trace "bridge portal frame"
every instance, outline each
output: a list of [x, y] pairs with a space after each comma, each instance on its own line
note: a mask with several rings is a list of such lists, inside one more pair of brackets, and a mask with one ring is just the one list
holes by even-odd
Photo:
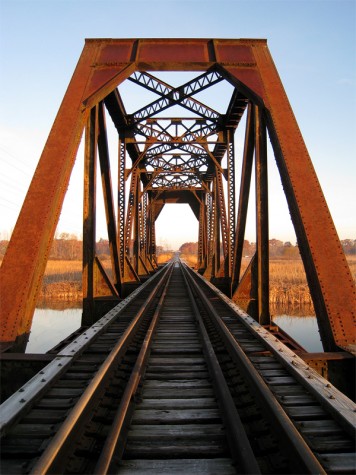
[[[267, 46], [266, 40], [248, 39], [90, 39], [85, 42], [84, 48], [48, 138], [33, 178], [2, 264], [0, 285], [2, 322], [0, 341], [6, 344], [17, 341], [29, 332], [45, 267], [82, 133], [93, 112], [98, 116], [99, 104], [122, 82], [127, 79], [136, 71], [206, 71], [213, 66], [253, 104], [253, 125], [249, 127], [245, 148], [243, 181], [241, 191], [233, 256], [234, 260], [230, 261], [232, 292], [238, 295], [239, 264], [249, 184], [252, 148], [256, 148], [258, 170], [261, 175], [259, 204], [260, 208], [260, 224], [256, 271], [258, 276], [258, 312], [262, 323], [266, 312], [266, 291], [268, 284], [266, 265], [266, 246], [265, 210], [264, 146], [265, 123], [271, 140], [304, 265], [325, 350], [330, 351], [342, 349], [352, 352], [355, 348], [354, 332], [355, 316], [355, 287], [327, 205], [295, 118]], [[94, 269], [95, 259], [91, 256], [86, 257]], [[90, 205], [88, 192], [86, 205]]]

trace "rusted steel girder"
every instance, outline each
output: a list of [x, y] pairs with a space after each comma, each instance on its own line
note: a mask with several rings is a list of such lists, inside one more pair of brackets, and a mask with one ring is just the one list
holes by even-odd
[[[166, 104], [181, 103], [193, 109], [198, 105], [190, 100], [196, 88], [206, 87], [204, 81], [226, 79], [235, 87], [235, 96], [225, 122], [219, 123], [222, 133], [228, 127], [236, 128], [247, 103], [260, 110], [259, 117], [264, 118], [271, 138], [311, 291], [324, 347], [328, 350], [343, 348], [351, 352], [354, 344], [354, 306], [355, 288], [322, 192], [293, 114], [269, 52], [265, 40], [156, 39], [86, 40], [84, 49], [48, 139], [22, 209], [2, 265], [1, 288], [2, 342], [13, 342], [22, 335], [28, 333], [47, 258], [82, 132], [89, 116], [104, 101], [129, 155], [137, 168], [145, 158], [134, 139], [135, 131], [129, 129], [130, 123], [115, 88], [135, 72], [156, 71], [202, 71], [202, 81], [192, 82], [185, 88], [162, 89], [161, 99], [136, 115], [148, 119], [153, 110], [166, 100]], [[193, 155], [208, 156], [209, 164], [200, 186], [207, 196], [206, 230], [199, 235], [205, 236], [207, 255], [201, 260], [216, 274], [220, 267], [220, 245], [221, 213], [224, 209], [221, 199], [221, 185], [216, 182], [215, 170], [221, 168], [221, 162], [229, 143], [227, 137], [210, 152], [199, 143], [178, 144], [180, 149]], [[261, 196], [257, 198], [261, 216], [260, 242], [257, 269], [260, 307], [266, 309], [268, 297], [266, 292], [265, 247], [268, 224], [263, 216], [265, 210], [263, 184], [265, 179], [261, 176]], [[238, 217], [234, 251], [228, 257], [232, 290], [238, 281], [240, 247], [244, 226], [243, 217]], [[146, 151], [156, 156], [178, 147], [169, 143], [154, 143], [156, 136]], [[120, 227], [117, 234], [121, 274], [126, 264], [126, 255], [122, 256], [122, 210], [120, 210]], [[241, 210], [245, 213], [244, 199], [249, 187], [249, 164], [246, 164]], [[223, 217], [223, 239], [231, 235], [232, 218]], [[144, 187], [149, 186], [150, 176], [141, 167], [140, 178]], [[136, 229], [142, 229], [143, 211], [138, 208], [136, 219]], [[246, 146], [249, 157], [251, 148], [259, 149], [263, 141], [259, 140]], [[190, 199], [198, 217], [200, 203]], [[162, 203], [158, 201], [154, 221], [162, 207]], [[192, 183], [189, 191], [193, 197], [197, 187]], [[154, 227], [151, 231], [151, 247], [154, 242]], [[231, 243], [222, 242], [226, 249], [231, 249]], [[257, 151], [259, 165], [263, 156]], [[211, 133], [210, 124], [203, 133]], [[120, 207], [125, 199], [121, 194]], [[108, 211], [109, 222], [113, 212]], [[140, 131], [148, 132], [145, 125]], [[107, 193], [111, 189], [106, 181]], [[137, 187], [135, 193], [142, 193]], [[135, 236], [138, 243], [141, 237]]]

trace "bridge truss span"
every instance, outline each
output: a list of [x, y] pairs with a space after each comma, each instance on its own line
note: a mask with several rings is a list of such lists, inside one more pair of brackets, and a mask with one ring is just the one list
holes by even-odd
[[[271, 142], [311, 293], [324, 349], [327, 353], [353, 354], [355, 349], [355, 286], [315, 172], [265, 40], [249, 39], [88, 39], [84, 48], [46, 143], [2, 264], [1, 285], [1, 310], [3, 323], [0, 332], [2, 346], [16, 351], [27, 338], [48, 256], [80, 141], [84, 136], [83, 259], [83, 325], [89, 326], [158, 271], [155, 224], [166, 203], [187, 203], [199, 222], [198, 270], [201, 274], [247, 311], [259, 323], [267, 326], [271, 324], [269, 289], [269, 206], [267, 140]], [[101, 177], [110, 249], [111, 269], [107, 271], [95, 253], [97, 184], [99, 172]], [[255, 177], [256, 253], [244, 276], [241, 270], [248, 206], [253, 172]], [[236, 133], [243, 125], [245, 129], [243, 148], [241, 182], [236, 184]], [[128, 85], [144, 97], [143, 104], [130, 104], [124, 91]], [[222, 111], [210, 99], [220, 88], [229, 92]], [[113, 158], [108, 142], [108, 120], [115, 130], [116, 154]], [[170, 85], [166, 72], [182, 73], [178, 82]], [[118, 165], [117, 189], [113, 187], [112, 172], [114, 160]]]

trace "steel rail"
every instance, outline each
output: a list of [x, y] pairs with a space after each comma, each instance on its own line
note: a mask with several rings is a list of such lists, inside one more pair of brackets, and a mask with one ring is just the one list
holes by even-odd
[[219, 316], [209, 300], [192, 276], [189, 273], [190, 281], [198, 296], [215, 325], [229, 350], [230, 354], [237, 363], [239, 368], [244, 374], [247, 380], [253, 388], [254, 393], [260, 402], [267, 410], [265, 413], [278, 432], [280, 442], [285, 448], [293, 459], [298, 473], [325, 474], [326, 472], [300, 434], [295, 427], [283, 408], [275, 398], [265, 382]]
[[236, 317], [266, 348], [266, 350], [271, 351], [278, 362], [282, 364], [286, 369], [321, 405], [343, 428], [348, 434], [354, 437], [356, 424], [356, 404], [321, 376], [295, 353], [274, 336], [254, 319], [245, 312], [219, 290], [197, 273], [193, 275], [202, 281], [206, 287], [210, 288], [230, 310], [234, 313]]
[[31, 475], [43, 475], [49, 473], [58, 473], [58, 466], [61, 462], [59, 459], [71, 443], [80, 425], [90, 409], [93, 402], [102, 388], [113, 369], [114, 365], [122, 355], [136, 332], [141, 321], [153, 299], [164, 283], [167, 275], [174, 263], [170, 263], [160, 279], [138, 311], [136, 315], [106, 359], [102, 364], [98, 371], [61, 426], [31, 471]]
[[161, 273], [165, 271], [163, 267], [150, 279], [145, 282], [138, 288], [90, 327], [61, 350], [52, 361], [0, 405], [0, 434], [2, 438], [11, 428], [36, 402], [57, 379], [61, 377], [67, 370], [73, 362], [95, 339], [99, 337], [112, 322], [117, 319], [130, 303], [134, 299], [145, 290], [148, 285], [158, 278]]
[[80, 354], [116, 319], [117, 319], [130, 303], [136, 297], [151, 283], [158, 278], [160, 274], [165, 269], [161, 269], [149, 280], [144, 283], [94, 324], [62, 349], [56, 356], [56, 358], [0, 405], [0, 433], [3, 437], [27, 410], [28, 411], [53, 383], [68, 369], [75, 359]]
[[196, 320], [197, 320], [202, 337], [202, 343], [215, 390], [217, 394], [219, 404], [227, 430], [229, 436], [228, 441], [232, 456], [237, 464], [242, 468], [244, 474], [254, 474], [256, 475], [261, 473], [259, 466], [251, 446], [242, 422], [239, 415], [217, 358], [215, 352], [194, 297], [187, 278], [187, 272], [181, 263], [180, 265], [183, 272], [183, 276]]
[[107, 437], [99, 458], [94, 470], [94, 475], [104, 475], [109, 473], [111, 463], [117, 449], [118, 442], [120, 439], [126, 421], [129, 415], [129, 410], [146, 366], [147, 359], [156, 327], [160, 316], [172, 274], [173, 266], [171, 266], [167, 281], [151, 321], [149, 328], [147, 332], [139, 354], [126, 387], [109, 433]]

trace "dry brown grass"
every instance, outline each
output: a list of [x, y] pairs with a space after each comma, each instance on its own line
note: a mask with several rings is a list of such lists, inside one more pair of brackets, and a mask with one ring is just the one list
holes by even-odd
[[198, 259], [197, 260], [197, 255], [187, 254], [181, 254], [180, 257], [188, 266], [195, 267], [197, 263]]
[[60, 274], [82, 272], [82, 260], [49, 260], [46, 267], [45, 274], [46, 275]]
[[157, 257], [157, 262], [158, 264], [162, 264], [166, 263], [170, 260], [172, 259], [174, 253], [172, 252], [167, 252], [165, 253], [159, 254]]
[[276, 285], [293, 285], [306, 284], [306, 278], [303, 264], [301, 260], [270, 260], [270, 283]]
[[82, 278], [82, 261], [69, 261], [53, 260], [49, 260], [46, 267], [43, 283], [45, 285], [60, 282], [81, 282]]
[[40, 293], [40, 299], [45, 300], [55, 300], [78, 301], [82, 299], [82, 261], [48, 260]]
[[[276, 259], [270, 261], [270, 299], [272, 304], [293, 305], [304, 304], [311, 305], [311, 297], [307, 283], [303, 265], [301, 260], [286, 260]], [[40, 296], [47, 299], [78, 300], [82, 298], [82, 261], [71, 261], [49, 260], [46, 269]], [[197, 263], [197, 255], [183, 254], [180, 257], [190, 266], [194, 267]], [[354, 281], [356, 281], [356, 256], [348, 256], [347, 259]], [[174, 255], [168, 252], [158, 256], [158, 264], [167, 263]], [[242, 272], [246, 269], [249, 259], [243, 259], [242, 266]], [[109, 260], [106, 266], [110, 265]]]

